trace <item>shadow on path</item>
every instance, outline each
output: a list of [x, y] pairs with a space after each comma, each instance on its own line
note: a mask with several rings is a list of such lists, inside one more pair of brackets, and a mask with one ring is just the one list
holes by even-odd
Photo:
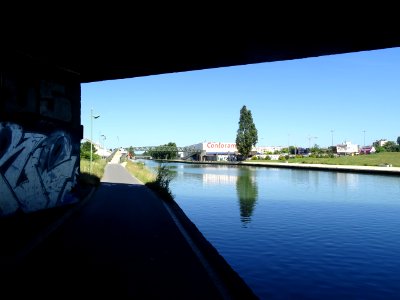
[[187, 243], [177, 229], [162, 202], [151, 193], [145, 186], [137, 184], [122, 184], [103, 182], [91, 199], [50, 237], [25, 258], [14, 272], [12, 282], [8, 282], [8, 286], [16, 296], [58, 296], [75, 295], [97, 297], [103, 296], [128, 298], [153, 299], [221, 299], [220, 295]]
[[[108, 164], [101, 184], [90, 197], [61, 224], [27, 253], [9, 265], [2, 263], [1, 281], [2, 293], [14, 298], [42, 296], [55, 298], [62, 297], [110, 297], [117, 299], [243, 299], [242, 295], [255, 296], [205, 239], [174, 202], [167, 205], [148, 188], [129, 174], [120, 164]], [[201, 241], [201, 248], [219, 269], [224, 272], [220, 273], [228, 280], [230, 292], [226, 293], [226, 285], [221, 290], [221, 285], [210, 275], [210, 271], [194, 250], [177, 219], [184, 221], [191, 234]]]

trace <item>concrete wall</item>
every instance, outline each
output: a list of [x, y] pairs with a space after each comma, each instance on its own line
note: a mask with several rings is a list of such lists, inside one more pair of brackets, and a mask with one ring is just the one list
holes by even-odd
[[77, 201], [74, 192], [79, 171], [79, 148], [83, 130], [80, 124], [80, 84], [74, 75], [58, 70], [49, 70], [37, 72], [33, 67], [15, 71], [11, 69], [0, 72], [0, 199], [0, 217], [12, 215], [18, 212], [28, 213]]

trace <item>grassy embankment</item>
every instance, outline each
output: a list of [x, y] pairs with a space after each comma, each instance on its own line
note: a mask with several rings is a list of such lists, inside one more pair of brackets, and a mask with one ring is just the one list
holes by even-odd
[[96, 160], [97, 161], [92, 161], [92, 174], [90, 174], [90, 162], [89, 160], [81, 159], [80, 162], [80, 168], [81, 174], [80, 172], [79, 180], [81, 184], [86, 185], [98, 186], [100, 183], [100, 181], [103, 176], [105, 167], [107, 163], [108, 162], [104, 159]]
[[152, 182], [156, 180], [156, 174], [155, 174], [145, 166], [145, 164], [141, 162], [133, 162], [128, 160], [126, 166], [126, 168], [130, 174], [131, 174], [145, 184]]
[[133, 162], [128, 160], [126, 165], [126, 169], [134, 176], [155, 192], [162, 198], [165, 200], [173, 200], [173, 196], [171, 191], [169, 187], [170, 182], [172, 179], [172, 174], [168, 167], [164, 165], [160, 165], [157, 170], [156, 174], [146, 167], [144, 163], [140, 162]]
[[[400, 152], [384, 152], [367, 155], [345, 156], [330, 158], [315, 158], [311, 157], [293, 158], [288, 159], [288, 163], [295, 163], [318, 164], [341, 165], [373, 166], [391, 165], [394, 167], [400, 167]], [[286, 162], [284, 161], [258, 160], [257, 160], [249, 160], [249, 162], [269, 162], [273, 163]]]

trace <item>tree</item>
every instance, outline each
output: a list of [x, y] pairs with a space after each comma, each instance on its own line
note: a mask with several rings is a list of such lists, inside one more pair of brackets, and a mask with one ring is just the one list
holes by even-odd
[[394, 141], [389, 141], [387, 142], [383, 145], [383, 148], [388, 152], [399, 152], [400, 148], [399, 144], [398, 146]]
[[128, 154], [130, 158], [133, 158], [135, 155], [134, 149], [131, 145], [128, 149]]
[[240, 114], [239, 127], [237, 131], [236, 142], [236, 146], [238, 150], [245, 160], [248, 157], [252, 149], [252, 147], [256, 145], [258, 141], [258, 133], [253, 120], [252, 116], [251, 111], [247, 109], [245, 105], [240, 109]]
[[178, 157], [178, 149], [176, 145], [176, 143], [170, 142], [167, 144], [158, 146], [153, 149], [148, 151], [149, 155], [156, 159], [174, 159]]
[[[89, 141], [85, 141], [87, 142], [81, 143], [80, 150], [80, 157], [83, 159], [91, 160], [90, 159], [91, 144]], [[98, 154], [94, 154], [98, 151], [97, 150], [93, 145], [92, 150], [92, 160], [94, 161], [100, 159], [100, 157]]]
[[397, 139], [397, 144], [400, 145], [400, 135]]

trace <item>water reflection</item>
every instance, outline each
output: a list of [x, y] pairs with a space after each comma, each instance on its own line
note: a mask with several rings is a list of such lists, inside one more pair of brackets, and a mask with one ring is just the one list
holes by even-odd
[[337, 174], [336, 172], [336, 181], [338, 185], [341, 185], [347, 188], [356, 188], [359, 184], [359, 180], [360, 174], [348, 173], [342, 173], [338, 172]]
[[[156, 163], [151, 166], [147, 165], [152, 172], [156, 175], [158, 174], [159, 169], [162, 169], [160, 168], [165, 167], [168, 171], [168, 179], [171, 181], [175, 179], [177, 177], [178, 173], [178, 167], [175, 165], [173, 165], [168, 163], [157, 161], [153, 161]], [[166, 175], [165, 173], [164, 175]]]
[[258, 195], [258, 190], [257, 183], [255, 178], [255, 174], [250, 169], [246, 168], [241, 168], [239, 172], [239, 176], [237, 177], [236, 186], [237, 195], [239, 199], [240, 211], [241, 221], [243, 226], [246, 227], [251, 222], [251, 218], [255, 207]]
[[220, 184], [226, 185], [230, 185], [234, 184], [237, 180], [237, 176], [233, 175], [214, 174], [210, 173], [206, 173], [204, 174], [203, 175], [203, 185], [222, 185]]

